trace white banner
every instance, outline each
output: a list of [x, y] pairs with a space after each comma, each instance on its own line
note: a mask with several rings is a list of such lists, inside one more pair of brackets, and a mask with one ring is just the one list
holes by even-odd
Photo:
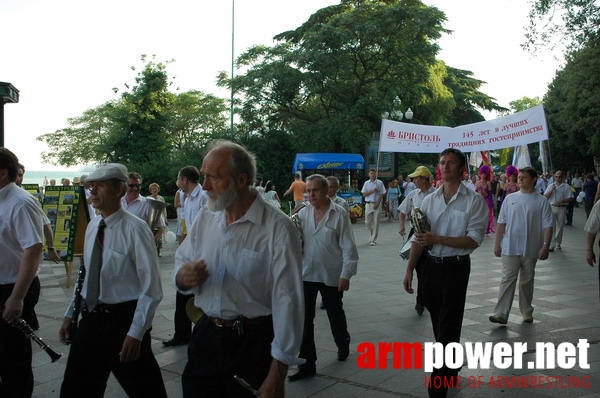
[[431, 126], [398, 122], [386, 119], [382, 120], [379, 144], [379, 151], [385, 152], [438, 153], [449, 147], [454, 147], [464, 152], [484, 151], [524, 145], [548, 139], [548, 131], [543, 106], [538, 105], [527, 110], [496, 119], [460, 126], [453, 128], [442, 126]]

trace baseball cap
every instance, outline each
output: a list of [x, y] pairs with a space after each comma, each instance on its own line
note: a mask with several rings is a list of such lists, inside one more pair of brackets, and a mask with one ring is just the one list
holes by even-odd
[[426, 178], [432, 177], [432, 175], [428, 168], [425, 166], [418, 166], [414, 172], [413, 173], [408, 175], [408, 177], [412, 178], [419, 177], [428, 177]]

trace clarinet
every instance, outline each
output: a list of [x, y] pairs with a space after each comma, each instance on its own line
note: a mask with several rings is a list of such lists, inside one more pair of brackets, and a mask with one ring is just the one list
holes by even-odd
[[78, 327], [78, 320], [81, 309], [81, 300], [82, 302], [81, 292], [86, 272], [82, 255], [81, 260], [80, 268], [78, 272], [78, 277], [76, 287], [74, 291], [73, 302], [73, 312], [71, 320], [70, 334], [70, 338], [65, 343], [70, 344]]
[[10, 325], [20, 330], [25, 336], [29, 338], [39, 345], [50, 357], [52, 362], [56, 362], [57, 360], [61, 358], [62, 354], [56, 352], [45, 343], [41, 338], [36, 335], [30, 325], [22, 318], [18, 318]]

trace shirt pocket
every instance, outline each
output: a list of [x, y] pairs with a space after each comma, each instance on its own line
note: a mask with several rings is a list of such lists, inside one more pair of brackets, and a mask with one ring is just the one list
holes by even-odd
[[319, 231], [317, 238], [324, 246], [331, 246], [336, 241], [337, 237], [337, 230], [326, 225], [326, 226]]
[[103, 277], [111, 279], [119, 279], [123, 277], [127, 274], [127, 267], [130, 262], [127, 256], [111, 249], [108, 249], [103, 252], [103, 260], [102, 271]]
[[251, 286], [254, 284], [259, 284], [264, 283], [269, 266], [268, 265], [268, 256], [264, 253], [254, 251], [247, 249], [242, 249], [240, 258], [235, 263], [237, 264], [233, 273], [235, 279], [246, 285]]
[[446, 231], [445, 232], [446, 236], [463, 236], [467, 233], [468, 216], [467, 212], [453, 209], [449, 211], [448, 223], [445, 227]]

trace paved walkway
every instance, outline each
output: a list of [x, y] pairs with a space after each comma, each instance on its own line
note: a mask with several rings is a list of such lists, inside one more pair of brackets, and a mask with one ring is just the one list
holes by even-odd
[[[563, 250], [552, 253], [549, 261], [538, 261], [534, 298], [534, 324], [523, 324], [516, 306], [506, 326], [491, 324], [488, 320], [496, 301], [501, 272], [501, 261], [492, 254], [494, 235], [487, 237], [483, 245], [474, 252], [461, 342], [528, 342], [528, 350], [523, 356], [523, 364], [536, 360], [535, 342], [551, 342], [557, 345], [563, 342], [577, 343], [579, 339], [587, 339], [591, 346], [587, 350], [590, 369], [583, 368], [538, 370], [492, 367], [488, 370], [463, 368], [461, 388], [451, 390], [450, 396], [463, 397], [600, 397], [600, 304], [598, 294], [598, 271], [585, 263], [584, 209], [576, 208], [573, 226], [565, 227]], [[325, 311], [318, 311], [316, 321], [316, 339], [319, 355], [316, 377], [286, 384], [287, 397], [359, 397], [363, 398], [406, 397], [427, 397], [423, 383], [427, 374], [423, 370], [395, 369], [391, 358], [384, 362], [387, 368], [364, 369], [357, 365], [357, 346], [362, 342], [432, 342], [433, 338], [428, 313], [418, 316], [414, 310], [414, 296], [405, 293], [401, 287], [406, 263], [396, 254], [402, 243], [398, 234], [398, 224], [382, 220], [377, 247], [369, 246], [366, 226], [360, 220], [353, 226], [360, 256], [358, 274], [351, 282], [351, 288], [344, 298], [350, 333], [352, 337], [351, 354], [346, 362], [338, 362]], [[64, 267], [46, 262], [41, 273], [42, 293], [37, 309], [41, 326], [38, 334], [54, 349], [65, 354], [58, 362], [51, 363], [49, 357], [35, 345], [33, 365], [36, 384], [33, 397], [57, 397], [65, 367], [68, 348], [56, 340], [65, 307], [72, 294], [72, 287], [67, 288]], [[161, 262], [164, 297], [155, 316], [153, 327], [153, 349], [161, 368], [169, 397], [181, 398], [180, 377], [186, 361], [186, 347], [164, 348], [160, 342], [171, 339], [175, 294], [170, 278], [176, 244], [166, 246]], [[511, 388], [490, 382], [492, 376], [496, 382], [500, 376], [527, 376], [526, 380], [541, 376], [568, 376], [562, 384], [544, 382], [536, 388]], [[120, 397], [126, 396], [112, 377], [105, 397]], [[568, 380], [586, 382], [587, 388], [568, 388]], [[481, 376], [482, 385], [478, 388], [470, 388], [466, 385]], [[76, 262], [71, 279], [75, 280], [78, 266]]]

